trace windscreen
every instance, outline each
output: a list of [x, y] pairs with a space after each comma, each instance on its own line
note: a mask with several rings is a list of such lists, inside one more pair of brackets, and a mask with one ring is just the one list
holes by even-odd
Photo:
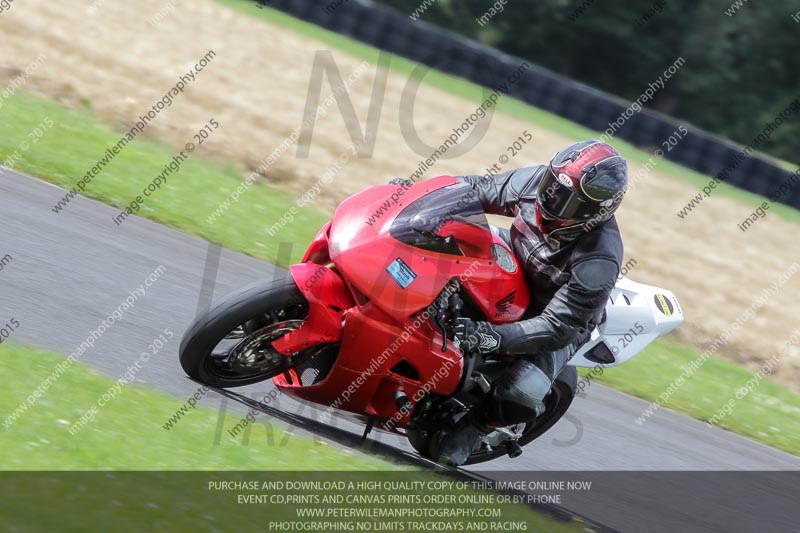
[[404, 209], [398, 216], [389, 229], [392, 237], [406, 244], [431, 251], [447, 254], [480, 258], [491, 258], [491, 246], [493, 242], [487, 219], [475, 191], [468, 184], [458, 183], [436, 190], [420, 198]]

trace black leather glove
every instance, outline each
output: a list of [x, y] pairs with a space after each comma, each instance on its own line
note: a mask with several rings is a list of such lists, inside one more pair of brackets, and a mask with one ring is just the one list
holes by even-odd
[[501, 349], [501, 336], [490, 323], [481, 321], [477, 322], [467, 318], [458, 318], [453, 329], [454, 335], [454, 343], [465, 353], [472, 353], [477, 352], [484, 355], [499, 353]]
[[402, 186], [409, 187], [414, 184], [411, 180], [397, 177], [399, 178], [394, 178], [389, 181], [389, 184], [393, 185], [397, 185]]

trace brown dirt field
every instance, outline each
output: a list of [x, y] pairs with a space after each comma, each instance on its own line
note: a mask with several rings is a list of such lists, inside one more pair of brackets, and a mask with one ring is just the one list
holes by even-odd
[[[43, 51], [48, 58], [29, 80], [26, 86], [75, 107], [86, 98], [101, 118], [129, 126], [211, 48], [218, 55], [176, 102], [153, 122], [145, 133], [179, 148], [213, 115], [223, 126], [206, 146], [207, 155], [228, 159], [250, 169], [275, 149], [301, 122], [314, 53], [328, 46], [247, 16], [208, 0], [178, 0], [176, 9], [154, 28], [146, 21], [168, 3], [157, 0], [97, 0], [95, 13], [89, 1], [25, 0], [0, 16], [0, 83], [4, 85]], [[654, 170], [630, 195], [619, 215], [628, 257], [639, 261], [630, 278], [671, 289], [678, 295], [688, 319], [678, 335], [701, 348], [711, 342], [751, 304], [757, 296], [798, 258], [799, 228], [772, 215], [743, 234], [735, 227], [751, 210], [745, 205], [724, 197], [713, 197], [683, 221], [674, 215], [696, 192], [691, 186]], [[390, 73], [373, 158], [350, 161], [316, 203], [319, 208], [330, 211], [342, 198], [365, 187], [414, 172], [421, 158], [404, 143], [399, 126], [399, 101], [407, 78]], [[734, 336], [722, 353], [752, 366], [772, 357], [798, 327], [800, 275], [795, 275]], [[428, 175], [482, 173], [524, 129], [532, 133], [535, 142], [506, 168], [544, 162], [558, 149], [573, 141], [536, 125], [496, 114], [486, 137], [470, 152], [457, 158], [438, 162]], [[292, 148], [266, 172], [266, 179], [302, 194], [351, 144], [340, 111], [334, 106], [317, 123], [308, 159], [299, 159]], [[417, 129], [429, 144], [439, 144], [475, 109], [473, 104], [424, 85], [416, 101]], [[364, 125], [376, 69], [371, 66], [349, 89], [360, 120]], [[796, 346], [780, 362], [775, 378], [798, 390], [800, 347]], [[345, 78], [361, 61], [334, 50], [336, 63]]]

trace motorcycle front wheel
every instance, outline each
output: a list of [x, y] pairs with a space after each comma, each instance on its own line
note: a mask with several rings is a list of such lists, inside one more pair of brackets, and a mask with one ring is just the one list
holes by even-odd
[[194, 322], [183, 336], [179, 352], [180, 364], [189, 377], [214, 387], [227, 388], [243, 386], [267, 380], [288, 371], [320, 349], [316, 347], [291, 357], [278, 353], [270, 343], [304, 324], [308, 311], [308, 304], [290, 276], [286, 274], [269, 281], [253, 283], [225, 297]]

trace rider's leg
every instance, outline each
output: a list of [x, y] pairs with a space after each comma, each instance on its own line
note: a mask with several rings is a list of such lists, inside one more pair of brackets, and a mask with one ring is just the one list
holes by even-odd
[[530, 421], [545, 412], [544, 400], [550, 390], [555, 379], [575, 352], [575, 348], [571, 346], [557, 351], [530, 357], [518, 359], [512, 366], [494, 385], [491, 393], [480, 411], [476, 414], [479, 422], [492, 427], [501, 427]]
[[492, 390], [459, 422], [455, 430], [444, 437], [440, 445], [439, 461], [453, 466], [460, 466], [466, 461], [480, 438], [495, 428], [531, 421], [544, 412], [544, 400], [554, 381], [576, 350], [576, 346], [572, 345], [557, 351], [530, 357], [522, 357], [513, 363], [508, 371], [494, 383]]

